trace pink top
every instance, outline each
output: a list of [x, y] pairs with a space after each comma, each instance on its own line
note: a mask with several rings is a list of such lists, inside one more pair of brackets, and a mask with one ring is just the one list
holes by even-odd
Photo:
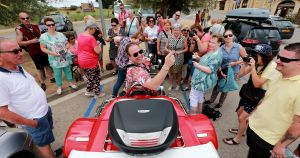
[[127, 25], [125, 24], [127, 17], [128, 19], [128, 12], [126, 9], [125, 12], [120, 12], [118, 15], [119, 25], [120, 23], [121, 27], [125, 27]]
[[74, 45], [69, 44], [70, 48], [69, 46], [69, 50], [71, 54], [72, 55], [77, 55], [78, 53], [78, 46], [77, 39], [74, 44]]
[[[127, 68], [126, 81], [126, 83], [125, 87], [127, 92], [133, 85], [139, 84], [143, 85], [148, 79], [151, 79], [151, 77], [150, 75], [144, 66], [144, 65], [141, 64], [140, 66], [132, 66]], [[127, 65], [132, 64], [131, 60]]]
[[95, 47], [98, 46], [95, 38], [91, 35], [86, 35], [82, 33], [81, 35], [80, 33], [77, 39], [78, 43], [78, 62], [80, 67], [83, 68], [94, 68], [98, 66], [98, 55], [94, 50]]

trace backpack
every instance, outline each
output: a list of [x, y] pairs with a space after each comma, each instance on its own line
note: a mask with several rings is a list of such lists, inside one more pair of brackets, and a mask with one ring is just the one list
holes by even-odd
[[213, 120], [214, 121], [215, 121], [222, 116], [221, 112], [219, 112], [219, 111], [212, 108], [207, 105], [204, 105], [203, 108], [202, 113], [208, 117], [209, 118]]

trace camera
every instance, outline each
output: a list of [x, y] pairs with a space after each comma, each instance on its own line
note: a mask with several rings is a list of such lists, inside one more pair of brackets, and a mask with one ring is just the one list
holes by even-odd
[[248, 55], [242, 58], [243, 61], [248, 63], [249, 61], [250, 63], [251, 58], [252, 57]]
[[192, 37], [196, 35], [198, 33], [194, 30], [190, 30], [192, 31], [189, 31], [189, 37]]

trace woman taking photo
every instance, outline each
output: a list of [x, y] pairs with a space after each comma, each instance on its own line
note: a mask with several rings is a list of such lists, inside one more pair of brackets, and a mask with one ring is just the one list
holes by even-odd
[[76, 89], [77, 87], [76, 85], [72, 83], [73, 79], [70, 65], [72, 64], [72, 58], [70, 53], [66, 50], [67, 38], [62, 33], [58, 32], [55, 31], [55, 23], [53, 19], [49, 17], [44, 19], [44, 23], [47, 27], [49, 31], [43, 34], [42, 34], [39, 40], [40, 40], [40, 45], [41, 49], [44, 53], [48, 54], [48, 58], [50, 65], [53, 69], [54, 75], [56, 82], [57, 88], [58, 86], [57, 93], [59, 96], [62, 92], [62, 71], [63, 71], [69, 84], [69, 85], [72, 89]]
[[[246, 92], [244, 87], [241, 89], [240, 94], [241, 98], [238, 107], [236, 111], [238, 116], [239, 125], [239, 129], [230, 129], [228, 131], [237, 135], [233, 138], [227, 138], [223, 139], [224, 143], [231, 145], [235, 145], [240, 144], [240, 140], [247, 128], [248, 124], [248, 119], [250, 115], [264, 95], [265, 91], [269, 88], [271, 82], [279, 78], [281, 75], [276, 69], [276, 64], [273, 60], [272, 51], [272, 47], [268, 45], [264, 44], [255, 45], [254, 52], [257, 53], [255, 57], [251, 57], [250, 62], [244, 62], [238, 75], [239, 78], [245, 75], [250, 74], [250, 78], [246, 84], [249, 91], [249, 92], [258, 94], [258, 90], [262, 95], [259, 97], [257, 94], [258, 99], [253, 100], [252, 98], [248, 98], [243, 95]], [[251, 95], [246, 95], [249, 96]]]
[[[226, 78], [227, 74], [227, 70], [228, 66], [232, 66], [235, 76], [239, 73], [240, 65], [242, 62], [242, 60], [240, 60], [240, 57], [246, 57], [247, 55], [245, 48], [240, 45], [240, 44], [233, 42], [234, 35], [232, 30], [229, 29], [225, 31], [223, 35], [224, 39], [224, 45], [221, 46], [222, 59], [223, 59], [221, 67], [221, 69], [219, 69], [219, 79], [224, 78]], [[210, 100], [204, 102], [204, 104], [210, 104], [214, 102], [217, 97], [219, 93], [219, 91], [218, 86], [215, 86], [212, 93]], [[220, 108], [223, 104], [227, 96], [227, 92], [222, 92], [220, 97], [219, 102], [215, 107], [216, 108]]]
[[114, 76], [117, 72], [116, 71], [116, 66], [115, 59], [117, 56], [117, 50], [118, 48], [115, 43], [113, 39], [114, 37], [119, 36], [126, 36], [125, 29], [120, 27], [118, 19], [114, 18], [112, 18], [111, 21], [111, 27], [113, 27], [108, 30], [108, 35], [106, 39], [106, 42], [110, 42], [109, 53], [109, 57], [111, 62], [113, 66], [113, 74]]
[[95, 38], [93, 35], [98, 27], [97, 23], [92, 22], [87, 24], [84, 32], [78, 35], [78, 61], [79, 65], [83, 70], [87, 78], [87, 86], [85, 94], [87, 96], [102, 97], [106, 94], [100, 92], [100, 70], [98, 61], [98, 57], [101, 52], [101, 47], [99, 47]]
[[173, 81], [175, 77], [177, 85], [175, 89], [175, 90], [179, 90], [180, 88], [182, 72], [182, 70], [184, 59], [184, 54], [188, 49], [187, 41], [185, 37], [181, 35], [181, 30], [180, 25], [174, 25], [172, 31], [172, 35], [167, 41], [165, 50], [169, 52], [174, 52], [175, 58], [176, 58], [175, 63], [170, 69], [169, 74], [169, 78], [170, 86], [167, 90], [171, 91], [173, 87]]

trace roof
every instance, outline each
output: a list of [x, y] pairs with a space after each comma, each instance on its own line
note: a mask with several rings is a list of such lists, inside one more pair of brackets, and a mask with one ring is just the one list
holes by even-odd
[[270, 12], [270, 11], [266, 9], [254, 8], [238, 8], [240, 9], [235, 9], [231, 11], [226, 14], [226, 18], [230, 18], [243, 19], [260, 20], [265, 20], [269, 18]]

